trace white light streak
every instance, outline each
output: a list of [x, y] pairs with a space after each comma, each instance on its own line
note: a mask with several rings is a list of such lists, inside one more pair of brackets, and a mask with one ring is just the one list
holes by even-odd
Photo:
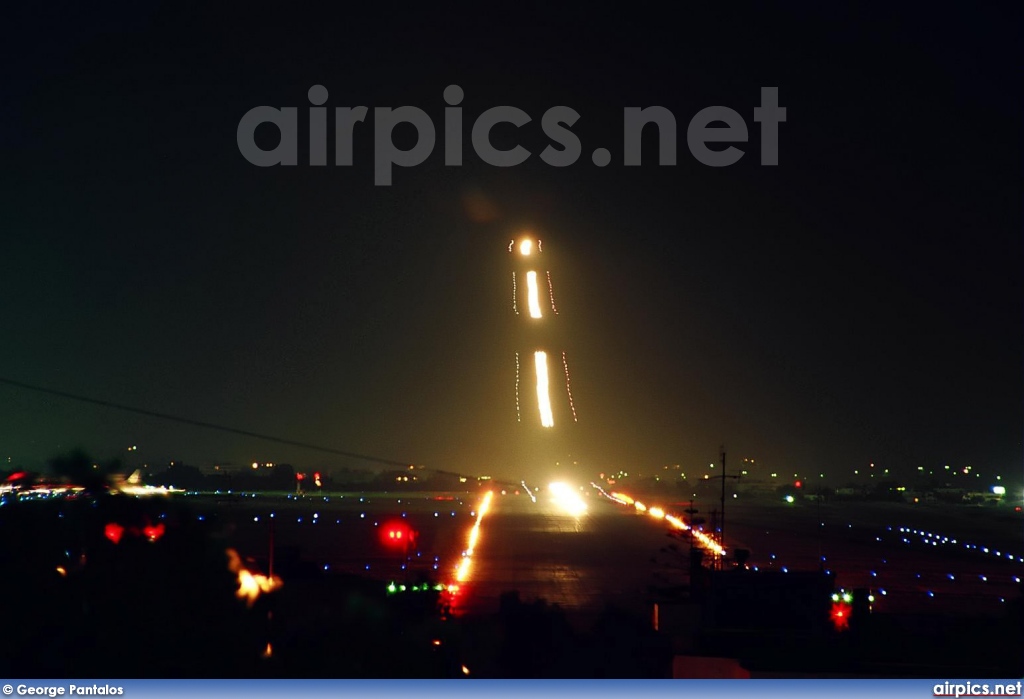
[[526, 277], [527, 281], [529, 313], [532, 318], [541, 318], [542, 316], [540, 307], [537, 280], [537, 273], [534, 271], [528, 271]]
[[534, 494], [531, 490], [527, 485], [525, 481], [522, 481], [521, 484], [524, 489], [530, 497], [532, 502], [536, 503], [536, 498]]
[[549, 294], [551, 306], [553, 312], [556, 316], [558, 313], [555, 303], [553, 292], [553, 288], [550, 271], [547, 271], [546, 273], [549, 290]]
[[515, 355], [516, 365], [515, 390], [516, 410], [517, 422], [521, 422], [521, 416], [519, 394], [520, 372], [520, 367], [519, 354], [517, 351]]
[[530, 256], [532, 249], [532, 241], [529, 239], [524, 239], [520, 244], [519, 248], [520, 252], [523, 256]]
[[569, 372], [567, 364], [566, 354], [564, 351], [562, 354], [563, 365], [566, 381], [566, 386], [570, 407], [572, 414], [574, 423], [578, 422], [577, 416], [574, 405], [571, 389]]
[[538, 350], [535, 354], [535, 362], [537, 381], [536, 385], [541, 422], [542, 426], [547, 427], [553, 427], [554, 423], [549, 394], [549, 384], [548, 377], [547, 356], [545, 352]]
[[512, 273], [512, 307], [515, 314], [518, 315], [519, 313], [517, 303], [517, 285], [516, 274], [514, 270]]

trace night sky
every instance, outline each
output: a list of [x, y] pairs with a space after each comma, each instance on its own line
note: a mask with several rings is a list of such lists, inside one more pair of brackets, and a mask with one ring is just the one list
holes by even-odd
[[[1020, 480], [1022, 424], [1021, 17], [986, 8], [836, 9], [809, 4], [781, 9], [681, 7], [676, 15], [628, 3], [614, 13], [520, 2], [493, 9], [383, 6], [328, 10], [295, 4], [138, 3], [94, 12], [70, 4], [16, 11], [5, 22], [1, 95], [0, 378], [288, 439], [455, 471], [509, 477], [540, 473], [553, 461], [578, 461], [584, 471], [707, 465], [723, 443], [733, 459], [748, 457], [779, 471], [824, 472], [839, 481], [873, 461], [902, 473], [949, 464]], [[0, 456], [29, 468], [73, 447], [147, 463], [244, 464], [255, 460], [356, 467], [375, 464], [101, 407], [0, 384]], [[509, 240], [527, 230], [542, 239], [559, 309], [557, 339], [567, 353], [579, 422], [540, 436], [535, 421], [515, 422], [514, 352], [530, 350], [511, 309]], [[423, 165], [395, 169], [391, 187], [374, 186], [372, 109], [407, 105], [422, 108], [435, 123], [438, 141]], [[311, 167], [307, 158], [307, 89], [319, 83], [330, 91], [326, 108], [369, 106], [368, 121], [356, 127], [353, 166]], [[256, 168], [236, 148], [236, 126], [245, 112], [259, 105], [299, 108], [299, 165]], [[714, 104], [737, 110], [750, 131], [739, 163], [719, 169], [700, 164], [686, 148], [686, 126], [695, 113]], [[653, 127], [644, 132], [643, 166], [622, 165], [622, 109], [665, 106], [677, 119], [677, 165], [659, 167]], [[534, 119], [524, 127], [496, 126], [495, 146], [523, 145], [534, 154], [519, 167], [493, 168], [474, 155], [468, 130], [481, 111], [500, 104], [520, 107]], [[542, 114], [558, 104], [576, 109], [583, 156], [565, 169], [542, 163]], [[759, 164], [760, 132], [752, 117], [763, 86], [776, 86], [788, 120], [780, 125], [779, 166]], [[464, 165], [444, 166], [443, 90], [452, 83], [464, 89]], [[598, 146], [612, 151], [612, 164], [596, 168], [589, 155]], [[258, 142], [272, 148], [277, 138], [269, 125], [256, 132]], [[416, 132], [399, 127], [395, 143], [410, 148]]]

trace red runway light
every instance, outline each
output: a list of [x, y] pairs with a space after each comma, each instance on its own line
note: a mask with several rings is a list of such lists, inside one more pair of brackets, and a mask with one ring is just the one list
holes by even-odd
[[383, 543], [388, 546], [412, 546], [415, 542], [415, 532], [407, 525], [403, 523], [386, 524], [382, 529], [381, 538]]
[[838, 632], [849, 628], [849, 621], [851, 610], [851, 606], [843, 602], [835, 602], [832, 606], [830, 616], [834, 627]]
[[161, 538], [165, 532], [165, 527], [163, 523], [159, 523], [156, 525], [147, 525], [142, 530], [145, 537], [150, 541], [155, 541]]
[[125, 531], [124, 527], [117, 523], [107, 523], [104, 529], [104, 536], [115, 544], [118, 544], [122, 537]]

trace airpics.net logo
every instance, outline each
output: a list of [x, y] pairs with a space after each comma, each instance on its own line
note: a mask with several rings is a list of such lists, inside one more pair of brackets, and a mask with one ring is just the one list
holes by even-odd
[[[434, 123], [425, 111], [415, 106], [373, 108], [373, 161], [375, 185], [391, 186], [393, 167], [411, 168], [424, 163], [436, 147], [437, 135]], [[260, 106], [250, 109], [240, 120], [236, 133], [239, 152], [251, 164], [262, 167], [299, 165], [299, 108]], [[724, 106], [708, 106], [695, 114], [686, 127], [686, 142], [692, 157], [708, 167], [725, 167], [738, 162], [746, 152], [736, 145], [748, 142], [748, 124], [739, 112]], [[672, 112], [661, 106], [623, 108], [622, 165], [641, 166], [641, 139], [645, 126], [652, 123], [657, 129], [659, 166], [675, 166], [677, 147], [676, 120]], [[473, 122], [470, 137], [473, 151], [482, 162], [495, 167], [512, 167], [523, 163], [534, 154], [521, 145], [501, 150], [493, 145], [490, 132], [496, 125], [506, 123], [520, 128], [532, 121], [532, 116], [515, 106], [496, 106], [481, 113]], [[583, 144], [571, 128], [582, 116], [569, 106], [552, 106], [540, 117], [543, 134], [552, 141], [538, 155], [550, 167], [567, 167], [577, 162], [583, 153]], [[779, 124], [786, 121], [786, 108], [779, 106], [778, 87], [761, 87], [761, 105], [753, 110], [753, 121], [759, 124], [761, 166], [779, 165]], [[308, 166], [328, 165], [328, 108], [323, 106], [329, 98], [328, 90], [320, 84], [308, 89]], [[463, 88], [451, 84], [442, 92], [445, 104], [443, 131], [445, 166], [463, 165], [464, 139]], [[334, 108], [334, 166], [352, 166], [356, 126], [365, 123], [370, 109], [364, 106]], [[275, 148], [263, 149], [256, 142], [256, 129], [265, 124], [275, 126], [280, 137]], [[415, 143], [408, 149], [398, 148], [393, 139], [395, 128], [402, 124], [412, 125], [416, 133]], [[591, 151], [592, 164], [603, 168], [612, 162], [611, 151], [602, 147]]]

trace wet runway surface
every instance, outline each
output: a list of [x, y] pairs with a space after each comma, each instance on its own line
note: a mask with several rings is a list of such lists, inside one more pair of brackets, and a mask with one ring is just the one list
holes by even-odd
[[598, 497], [586, 497], [587, 511], [577, 515], [568, 513], [541, 493], [535, 502], [523, 496], [496, 498], [493, 510], [484, 523], [481, 539], [476, 551], [463, 609], [476, 613], [496, 611], [501, 592], [517, 590], [522, 601], [541, 599], [572, 612], [588, 614], [599, 611], [608, 603], [627, 608], [643, 606], [657, 566], [656, 553], [669, 542], [663, 529]]

